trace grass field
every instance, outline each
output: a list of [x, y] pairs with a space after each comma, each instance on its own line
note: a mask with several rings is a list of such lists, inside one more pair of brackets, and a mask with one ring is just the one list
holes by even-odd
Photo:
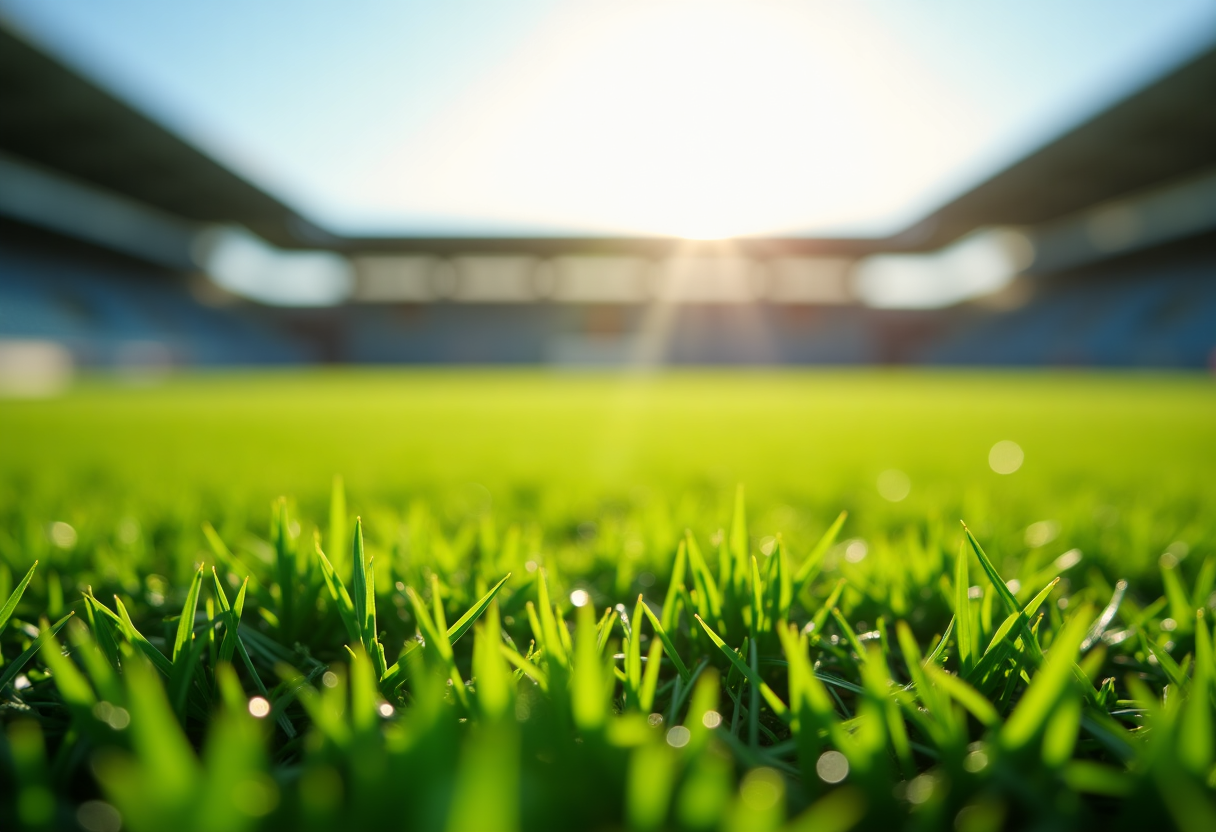
[[190, 375], [147, 386], [91, 378], [59, 400], [0, 402], [0, 605], [0, 720], [0, 826], [100, 830], [315, 828], [474, 830], [599, 829], [947, 829], [1216, 827], [1215, 656], [1209, 626], [1216, 583], [1216, 386], [1210, 377], [1059, 374], [685, 372], [633, 375], [529, 372], [337, 371]]

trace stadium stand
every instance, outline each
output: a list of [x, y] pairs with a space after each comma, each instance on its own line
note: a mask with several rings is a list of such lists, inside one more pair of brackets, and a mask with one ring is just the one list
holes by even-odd
[[305, 361], [316, 357], [308, 347], [277, 334], [255, 310], [210, 308], [190, 292], [189, 279], [183, 275], [84, 244], [5, 223], [0, 224], [0, 335], [9, 340], [47, 339], [67, 346], [78, 365], [153, 370], [182, 365], [268, 364]]
[[[743, 239], [717, 244], [646, 238], [345, 238], [332, 235], [9, 30], [0, 29], [0, 340], [46, 340], [66, 347], [77, 364], [96, 367], [256, 364], [310, 362], [637, 364], [827, 364], [894, 363], [1207, 367], [1216, 361], [1216, 51], [1206, 52], [968, 191], [899, 234], [879, 239]], [[886, 309], [869, 306], [860, 276], [869, 264], [911, 258], [925, 274], [947, 267], [951, 248], [995, 234], [1024, 242], [1026, 251], [993, 293], [936, 309]], [[340, 280], [343, 293], [315, 309], [280, 306], [233, 295], [211, 250], [240, 243], [259, 265], [291, 279], [301, 264]]]

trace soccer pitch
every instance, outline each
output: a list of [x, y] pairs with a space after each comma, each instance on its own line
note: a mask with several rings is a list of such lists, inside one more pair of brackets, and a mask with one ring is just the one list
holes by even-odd
[[544, 371], [337, 370], [223, 373], [147, 380], [88, 378], [59, 400], [0, 402], [0, 605], [0, 720], [0, 820], [6, 826], [99, 830], [318, 828], [473, 830], [594, 829], [994, 829], [1171, 824], [1183, 830], [1216, 828], [1215, 656], [1209, 631], [1216, 575], [1216, 386], [1210, 377], [1075, 373], [685, 371], [623, 374]]

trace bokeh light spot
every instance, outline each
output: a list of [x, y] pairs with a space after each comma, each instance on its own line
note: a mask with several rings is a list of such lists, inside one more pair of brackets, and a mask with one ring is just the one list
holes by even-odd
[[849, 770], [849, 764], [847, 759], [841, 752], [830, 750], [823, 753], [816, 763], [816, 774], [826, 783], [833, 784], [841, 782], [847, 777]]
[[877, 489], [881, 497], [891, 502], [899, 502], [903, 500], [909, 495], [911, 488], [911, 481], [907, 474], [897, 469], [890, 469], [882, 472], [877, 479]]
[[688, 728], [683, 726], [674, 726], [667, 732], [666, 739], [667, 743], [673, 747], [680, 748], [688, 744], [691, 734]]
[[1024, 452], [1018, 444], [1009, 440], [1002, 440], [993, 445], [989, 453], [989, 465], [994, 472], [1003, 475], [1009, 475], [1019, 470], [1024, 461]]

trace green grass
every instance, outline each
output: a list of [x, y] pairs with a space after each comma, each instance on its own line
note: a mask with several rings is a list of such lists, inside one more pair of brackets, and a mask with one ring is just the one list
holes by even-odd
[[[357, 371], [192, 376], [141, 389], [93, 378], [60, 400], [0, 404], [0, 827], [139, 830], [291, 828], [755, 830], [1114, 828], [1216, 829], [1211, 618], [1216, 556], [1216, 384], [1204, 377], [863, 372], [606, 374]], [[989, 465], [989, 450], [1001, 439], [1018, 443], [1026, 457], [1017, 472], [1000, 476]]]

